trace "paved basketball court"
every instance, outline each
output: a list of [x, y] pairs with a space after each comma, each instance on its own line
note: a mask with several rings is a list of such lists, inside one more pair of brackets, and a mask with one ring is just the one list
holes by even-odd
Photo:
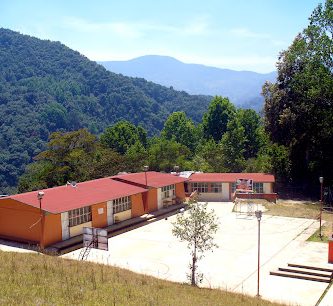
[[[278, 217], [271, 216], [264, 213], [261, 223], [261, 274], [260, 293], [263, 298], [292, 304], [305, 305], [314, 305], [318, 300], [326, 288], [328, 284], [296, 279], [292, 279], [269, 275], [269, 271], [273, 271], [280, 267], [285, 267], [289, 263], [305, 264], [332, 268], [332, 265], [327, 264], [327, 245], [320, 243], [310, 243], [305, 241], [318, 227], [318, 221], [306, 219]], [[233, 203], [210, 203], [208, 207], [214, 209], [219, 218], [220, 228], [216, 236], [216, 243], [220, 246], [212, 253], [207, 253], [205, 258], [199, 262], [199, 269], [204, 275], [204, 280], [202, 286], [226, 289], [231, 291], [255, 295], [257, 291], [257, 239], [258, 223], [256, 218], [237, 214], [232, 212]], [[190, 258], [189, 253], [185, 243], [180, 243], [171, 233], [172, 226], [171, 222], [176, 219], [174, 215], [166, 220], [161, 220], [109, 239], [109, 251], [91, 250], [88, 260], [117, 266], [138, 272], [169, 280], [180, 282], [187, 282], [186, 275]], [[69, 258], [79, 258], [80, 249], [63, 256]]]

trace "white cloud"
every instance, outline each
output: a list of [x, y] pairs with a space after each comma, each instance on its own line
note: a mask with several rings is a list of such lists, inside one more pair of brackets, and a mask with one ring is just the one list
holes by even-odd
[[121, 22], [99, 23], [94, 22], [90, 22], [80, 18], [70, 17], [64, 19], [63, 23], [64, 27], [69, 28], [73, 30], [92, 33], [106, 33], [104, 32], [112, 33], [119, 36], [130, 38], [140, 38], [143, 34], [139, 27], [138, 27], [133, 24]]
[[127, 38], [140, 38], [147, 35], [152, 32], [161, 32], [162, 34], [183, 35], [202, 35], [207, 33], [208, 24], [206, 16], [203, 16], [187, 23], [176, 25], [158, 24], [147, 22], [109, 22], [105, 23], [97, 22], [91, 22], [81, 18], [72, 17], [68, 17], [63, 20], [63, 26], [65, 28], [82, 32], [106, 34], [112, 34]]

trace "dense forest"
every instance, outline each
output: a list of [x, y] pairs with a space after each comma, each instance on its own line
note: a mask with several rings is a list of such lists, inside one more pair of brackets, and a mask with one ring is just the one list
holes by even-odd
[[227, 98], [215, 97], [211, 102], [200, 124], [196, 125], [184, 112], [174, 112], [167, 119], [159, 136], [147, 137], [147, 131], [141, 126], [136, 126], [128, 121], [123, 120], [106, 128], [99, 138], [84, 129], [71, 132], [56, 132], [52, 134], [45, 150], [35, 157], [35, 162], [29, 165], [24, 175], [20, 177], [18, 188], [20, 192], [65, 184], [68, 181], [82, 181], [112, 175], [122, 171], [131, 172], [143, 171], [144, 165], [148, 165], [150, 170], [171, 172], [176, 165], [182, 170], [194, 169], [209, 172], [273, 172], [278, 174], [282, 177], [288, 170], [289, 164], [287, 152], [285, 148], [270, 143], [264, 131], [260, 116], [253, 110], [236, 109]]
[[[300, 187], [303, 194], [318, 196], [319, 184], [318, 177], [323, 175], [325, 186], [332, 184], [333, 176], [333, 0], [327, 0], [324, 5], [318, 5], [309, 19], [309, 25], [296, 37], [287, 50], [281, 52], [277, 62], [278, 77], [276, 83], [267, 83], [262, 87], [265, 104], [262, 118], [253, 110], [235, 108], [228, 98], [192, 96], [139, 79], [128, 78], [113, 74], [59, 43], [43, 41], [6, 30], [0, 32], [1, 71], [0, 116], [0, 143], [2, 148], [0, 158], [0, 180], [3, 192], [16, 185], [20, 173], [18, 188], [19, 192], [64, 184], [69, 180], [81, 181], [111, 175], [121, 171], [142, 171], [144, 165], [149, 165], [150, 170], [171, 171], [176, 164], [182, 170], [199, 170], [207, 172], [270, 172], [275, 174], [278, 181], [286, 186]], [[35, 161], [29, 164], [33, 156]]]
[[18, 177], [24, 172], [26, 165], [32, 161], [32, 157], [46, 149], [45, 144], [51, 132], [59, 131], [72, 131], [84, 128], [96, 135], [100, 134], [108, 126], [122, 119], [144, 126], [150, 135], [157, 134], [163, 127], [164, 122], [170, 113], [183, 109], [189, 117], [198, 123], [212, 98], [205, 96], [193, 96], [137, 78], [131, 78], [109, 72], [104, 68], [58, 42], [42, 40], [5, 29], [0, 29], [0, 181], [0, 193], [10, 193], [14, 191], [18, 181]]
[[265, 127], [271, 140], [287, 148], [290, 162], [290, 172], [289, 179], [295, 185], [303, 186], [310, 190], [314, 188], [318, 190], [318, 177], [323, 175], [326, 186], [332, 185], [333, 181], [333, 0], [326, 0], [324, 5], [320, 4], [313, 12], [309, 19], [309, 25], [294, 40], [288, 49], [281, 53], [277, 63], [278, 73], [277, 82], [273, 84], [267, 83], [263, 88], [263, 93], [265, 100]]

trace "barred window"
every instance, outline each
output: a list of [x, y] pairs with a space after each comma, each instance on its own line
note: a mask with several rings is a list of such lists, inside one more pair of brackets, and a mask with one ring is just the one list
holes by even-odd
[[192, 191], [196, 190], [197, 192], [202, 193], [207, 193], [208, 191], [208, 183], [199, 183], [196, 182], [192, 183]]
[[170, 185], [162, 187], [162, 199], [163, 199], [175, 196], [175, 185], [173, 184], [171, 185]]
[[216, 193], [221, 193], [222, 191], [222, 183], [211, 183], [211, 192]]
[[115, 214], [123, 211], [130, 210], [132, 205], [131, 204], [131, 198], [128, 196], [124, 197], [123, 197], [113, 200], [113, 214]]
[[237, 183], [233, 182], [231, 188], [232, 188], [232, 192], [233, 194], [236, 190], [236, 184]]
[[80, 208], [72, 210], [71, 209], [68, 213], [69, 221], [69, 226], [71, 227], [75, 226], [88, 222], [92, 220], [91, 209], [90, 205], [86, 207]]
[[253, 183], [253, 189], [255, 193], [264, 193], [263, 187], [263, 183]]

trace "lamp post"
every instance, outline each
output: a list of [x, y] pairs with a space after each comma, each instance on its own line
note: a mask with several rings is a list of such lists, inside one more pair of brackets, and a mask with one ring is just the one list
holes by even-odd
[[147, 172], [149, 168], [150, 167], [146, 165], [143, 167], [145, 174], [145, 183], [147, 189]]
[[179, 170], [179, 166], [177, 165], [174, 166], [174, 170], [176, 173], [177, 176]]
[[257, 210], [256, 212], [255, 210], [255, 215], [258, 221], [258, 258], [257, 275], [257, 297], [260, 297], [259, 291], [260, 285], [260, 223], [262, 216], [262, 212], [261, 210]]
[[42, 200], [44, 196], [44, 192], [43, 191], [39, 191], [37, 195], [37, 197], [39, 201], [40, 216], [41, 228], [40, 244], [40, 248], [43, 248], [43, 240], [44, 224], [42, 208]]
[[319, 177], [319, 181], [321, 185], [320, 192], [320, 235], [319, 233], [320, 239], [322, 239], [322, 218], [323, 202], [323, 183], [324, 179], [323, 177]]

